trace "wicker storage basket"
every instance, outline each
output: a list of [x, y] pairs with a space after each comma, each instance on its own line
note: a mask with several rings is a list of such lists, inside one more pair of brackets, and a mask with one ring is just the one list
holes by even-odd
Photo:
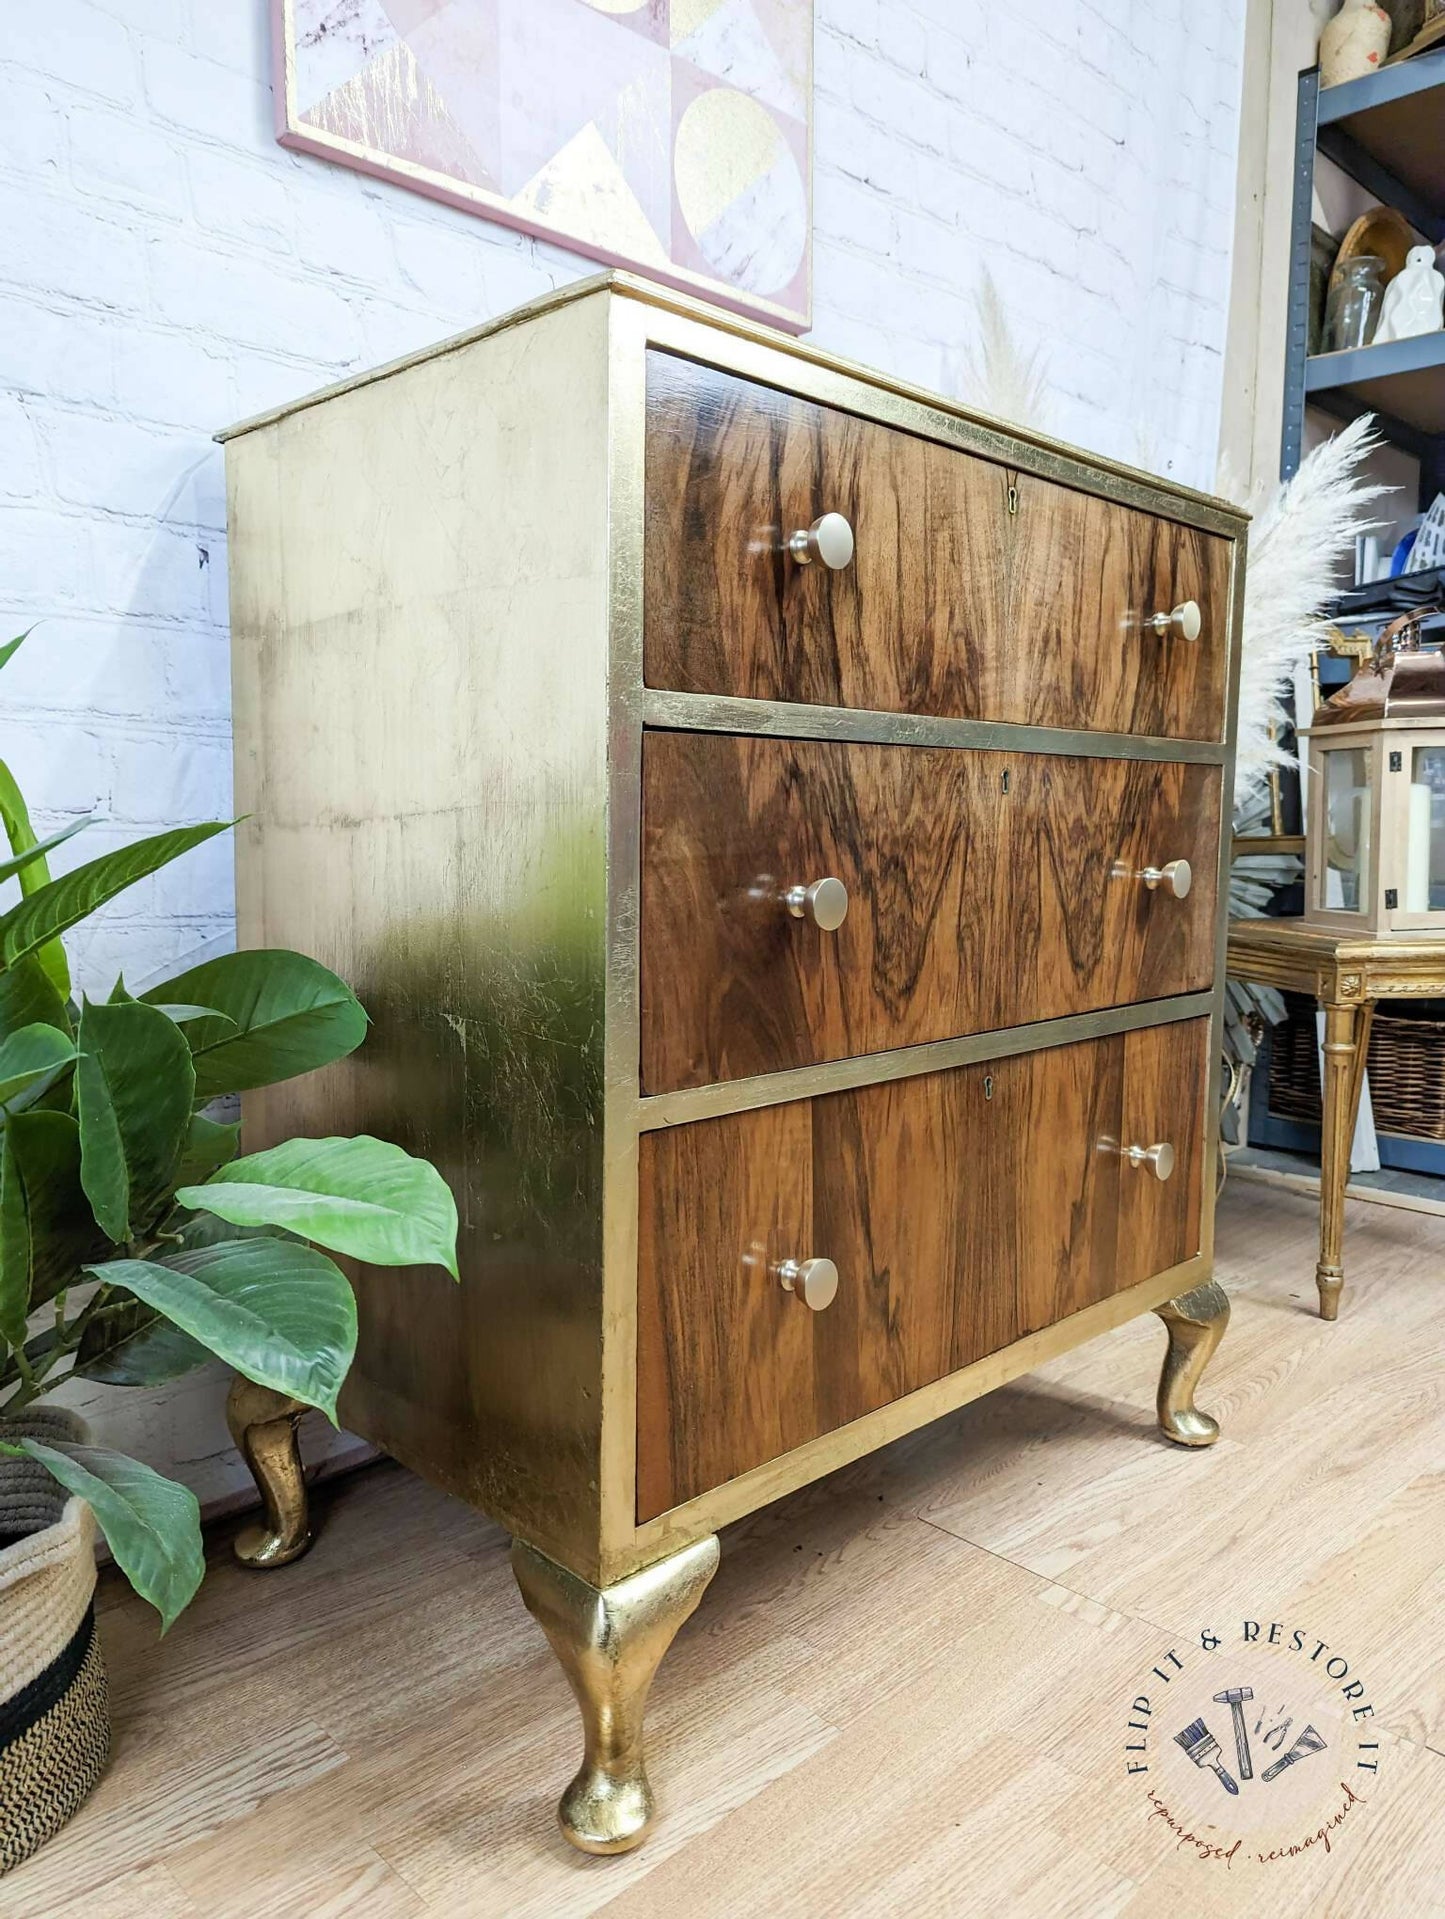
[[[1435, 1141], [1445, 1140], [1445, 1008], [1433, 1002], [1418, 1007], [1386, 1002], [1375, 1010], [1367, 1064], [1376, 1131]], [[1314, 1003], [1290, 995], [1288, 1018], [1270, 1032], [1269, 1111], [1279, 1117], [1314, 1126], [1321, 1122], [1321, 1101]]]
[[1376, 1009], [1368, 1058], [1368, 1072], [1377, 1129], [1426, 1140], [1445, 1140], [1445, 1019], [1436, 1012], [1383, 1006]]
[[1304, 1124], [1318, 1126], [1323, 1118], [1314, 1003], [1286, 994], [1287, 1018], [1269, 1030], [1268, 1110], [1276, 1116]]
[[[95, 1523], [88, 1503], [66, 1494], [37, 1462], [0, 1456], [0, 1874], [20, 1863], [64, 1825], [88, 1795], [103, 1770], [109, 1752], [110, 1722], [106, 1675], [94, 1621]], [[60, 1410], [35, 1410], [0, 1428], [7, 1438], [28, 1434], [45, 1442], [85, 1440], [80, 1421]]]

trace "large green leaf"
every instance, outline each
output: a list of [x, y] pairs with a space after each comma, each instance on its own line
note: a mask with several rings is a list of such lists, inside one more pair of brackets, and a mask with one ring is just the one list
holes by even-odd
[[276, 1227], [239, 1228], [207, 1212], [186, 1214], [179, 1210], [167, 1221], [166, 1230], [179, 1241], [179, 1250], [187, 1252], [253, 1238], [293, 1239], [293, 1236]]
[[2, 668], [19, 649], [33, 630], [33, 627], [26, 630], [19, 635], [0, 647], [0, 668]]
[[[12, 855], [19, 857], [31, 853], [38, 843], [23, 795], [8, 766], [0, 761], [0, 818]], [[37, 944], [38, 962], [53, 984], [63, 1002], [68, 999], [71, 988], [68, 964], [63, 947], [56, 936]], [[50, 885], [48, 861], [43, 855], [24, 864], [19, 873], [20, 890], [27, 900]]]
[[12, 1346], [22, 1337], [27, 1314], [77, 1279], [83, 1262], [96, 1257], [106, 1242], [93, 1221], [80, 1180], [80, 1144], [77, 1123], [69, 1114], [35, 1110], [12, 1117], [0, 1136], [0, 1331]]
[[183, 1032], [157, 1009], [134, 1001], [99, 1005], [86, 1001], [80, 1023], [76, 1086], [82, 1155], [82, 1181], [96, 1218], [112, 1241], [122, 1244], [148, 1225], [171, 1196], [189, 1133], [195, 1086], [194, 1068]]
[[156, 1309], [124, 1293], [97, 1309], [87, 1321], [74, 1362], [73, 1374], [109, 1384], [133, 1386], [152, 1386], [177, 1378], [211, 1361], [211, 1352], [163, 1317]]
[[239, 1143], [240, 1126], [238, 1122], [230, 1123], [213, 1121], [202, 1114], [196, 1114], [192, 1118], [177, 1180], [179, 1184], [191, 1185], [209, 1179], [236, 1156]]
[[0, 883], [16, 876], [48, 858], [48, 854], [93, 823], [93, 816], [86, 815], [72, 822], [43, 841], [38, 841], [25, 851], [14, 854], [11, 858], [0, 862]]
[[[147, 998], [146, 1003], [155, 1007], [175, 1023], [181, 1024], [200, 1019], [210, 1019], [223, 1021], [229, 1026], [234, 1027], [234, 1023], [217, 1008], [160, 1001], [154, 998]], [[135, 1003], [135, 996], [129, 992], [122, 975], [117, 981], [110, 996], [110, 1003]]]
[[188, 1023], [187, 1035], [196, 1059], [198, 1097], [204, 1099], [267, 1085], [316, 1069], [351, 1053], [365, 1037], [366, 1016], [354, 994], [333, 972], [302, 955], [282, 950], [257, 950], [222, 956], [158, 987], [142, 997], [149, 1004], [182, 1003], [214, 1007], [231, 1022], [199, 1020]]
[[69, 1033], [71, 1026], [65, 998], [36, 955], [31, 955], [12, 968], [0, 972], [0, 1039], [5, 1037], [25, 1026], [39, 1022]]
[[235, 1225], [277, 1225], [338, 1252], [378, 1265], [440, 1264], [456, 1278], [457, 1209], [450, 1189], [435, 1167], [389, 1143], [364, 1135], [353, 1138], [294, 1139], [226, 1166], [222, 1177], [176, 1191], [179, 1205], [208, 1210]]
[[138, 1594], [156, 1608], [166, 1631], [194, 1595], [205, 1572], [198, 1502], [192, 1492], [126, 1455], [93, 1446], [50, 1446], [27, 1436], [19, 1442], [25, 1451], [42, 1463], [68, 1491], [87, 1500], [119, 1566]]
[[31, 1102], [50, 1086], [76, 1058], [76, 1046], [69, 1034], [45, 1023], [32, 1023], [19, 1029], [0, 1041], [0, 1105], [14, 1110]]
[[25, 954], [45, 946], [121, 892], [230, 827], [227, 822], [212, 822], [167, 831], [106, 854], [37, 889], [0, 919], [0, 965], [11, 966]]
[[356, 1351], [356, 1309], [349, 1283], [331, 1260], [307, 1245], [268, 1236], [227, 1241], [155, 1260], [119, 1260], [88, 1268], [95, 1277], [135, 1294], [245, 1377], [322, 1409], [336, 1423], [336, 1398]]

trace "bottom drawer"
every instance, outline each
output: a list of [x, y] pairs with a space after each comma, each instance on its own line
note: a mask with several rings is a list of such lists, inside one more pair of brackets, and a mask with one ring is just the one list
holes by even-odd
[[[643, 1521], [1189, 1257], [1199, 1250], [1209, 1020], [1191, 1020], [661, 1130], [642, 1138], [639, 1234], [637, 1520]], [[782, 1284], [784, 1262], [826, 1257], [837, 1267], [837, 1294], [818, 1312]], [[1125, 1163], [1119, 1144], [1171, 1145], [1174, 1167], [1167, 1180]]]

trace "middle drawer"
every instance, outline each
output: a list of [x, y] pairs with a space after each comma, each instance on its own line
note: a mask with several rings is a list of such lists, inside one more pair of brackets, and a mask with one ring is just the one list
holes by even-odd
[[1212, 980], [1221, 769], [1184, 763], [662, 732], [644, 736], [641, 944], [642, 1090], [658, 1093], [1209, 988]]

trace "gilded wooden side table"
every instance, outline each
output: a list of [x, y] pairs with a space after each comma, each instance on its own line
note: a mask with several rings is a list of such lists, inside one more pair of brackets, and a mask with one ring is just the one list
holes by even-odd
[[1320, 1252], [1317, 1273], [1321, 1317], [1336, 1320], [1343, 1283], [1342, 1249], [1344, 1196], [1375, 1003], [1383, 999], [1445, 996], [1445, 940], [1365, 938], [1308, 927], [1293, 918], [1231, 921], [1227, 949], [1227, 972], [1253, 982], [1312, 995], [1326, 1014], [1322, 1103]]

